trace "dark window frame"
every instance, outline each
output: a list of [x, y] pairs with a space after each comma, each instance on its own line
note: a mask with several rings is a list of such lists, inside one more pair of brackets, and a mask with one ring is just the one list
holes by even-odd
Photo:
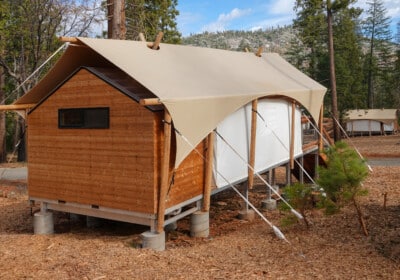
[[[110, 111], [109, 107], [86, 107], [84, 108], [64, 108], [58, 109], [58, 128], [61, 129], [109, 129], [110, 125]], [[95, 121], [97, 120], [92, 117], [102, 118], [99, 122]], [[97, 112], [98, 116], [92, 114]]]

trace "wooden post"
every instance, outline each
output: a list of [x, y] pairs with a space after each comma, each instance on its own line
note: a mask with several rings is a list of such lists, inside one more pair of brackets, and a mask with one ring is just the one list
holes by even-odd
[[0, 111], [4, 111], [19, 110], [24, 110], [29, 109], [35, 106], [37, 104], [10, 104], [8, 105], [0, 105]]
[[319, 131], [320, 129], [319, 138], [319, 151], [323, 151], [323, 140], [322, 136], [323, 130], [322, 131], [323, 125], [323, 106], [321, 106], [319, 119], [318, 126]]
[[291, 121], [291, 125], [290, 144], [290, 169], [294, 169], [294, 155], [295, 137], [295, 113], [296, 105], [294, 101], [292, 101], [292, 108]]
[[258, 101], [257, 99], [252, 101], [252, 113], [251, 126], [250, 153], [249, 160], [248, 177], [248, 186], [251, 190], [253, 187], [254, 181], [254, 177], [255, 157], [256, 141], [257, 121], [257, 111]]
[[140, 41], [145, 42], [146, 42], [146, 40], [144, 35], [141, 31], [139, 34], [139, 37]]
[[168, 189], [169, 168], [170, 158], [171, 134], [172, 118], [165, 107], [164, 118], [164, 141], [163, 158], [161, 168], [161, 180], [159, 194], [158, 211], [158, 215], [157, 232], [162, 233], [164, 229], [165, 211], [166, 197]]
[[208, 212], [210, 208], [210, 204], [211, 188], [212, 183], [213, 163], [214, 141], [215, 135], [213, 131], [208, 135], [207, 139], [207, 143], [206, 162], [205, 179], [203, 195], [203, 202], [202, 211], [204, 212]]
[[156, 39], [153, 44], [152, 47], [153, 50], [157, 50], [159, 48], [159, 44], [160, 44], [164, 34], [162, 33], [164, 32], [159, 32], [156, 38]]
[[264, 47], [259, 47], [255, 55], [258, 57], [261, 57], [262, 56], [263, 48]]

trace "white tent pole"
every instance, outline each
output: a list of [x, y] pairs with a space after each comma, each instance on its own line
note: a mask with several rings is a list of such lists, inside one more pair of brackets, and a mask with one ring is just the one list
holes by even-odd
[[[286, 238], [282, 232], [260, 212], [249, 200], [240, 193], [234, 185], [217, 170], [216, 171], [216, 172], [242, 199], [260, 216], [262, 220], [266, 222], [273, 230], [273, 231], [278, 238], [283, 240], [290, 244], [290, 243]], [[197, 148], [183, 135], [175, 128], [176, 133], [201, 157], [206, 163], [208, 161], [207, 160], [201, 152], [199, 152]]]

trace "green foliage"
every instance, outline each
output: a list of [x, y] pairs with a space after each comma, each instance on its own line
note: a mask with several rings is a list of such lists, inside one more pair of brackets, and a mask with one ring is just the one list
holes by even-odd
[[[287, 199], [291, 206], [295, 208], [295, 209], [299, 209], [301, 212], [306, 210], [311, 209], [315, 206], [314, 205], [312, 197], [312, 187], [309, 185], [297, 183], [294, 184], [290, 185], [289, 185], [284, 188], [285, 199], [286, 198]], [[290, 210], [290, 208], [285, 204], [281, 204], [281, 209], [284, 210]]]
[[206, 47], [239, 51], [243, 51], [247, 47], [251, 51], [255, 52], [260, 46], [264, 47], [264, 51], [280, 53], [281, 55], [285, 55], [292, 39], [295, 35], [291, 26], [282, 26], [284, 27], [273, 28], [261, 30], [251, 31], [233, 30], [213, 33], [207, 32], [199, 34], [193, 34], [187, 37], [182, 38], [182, 44], [187, 45]]
[[326, 150], [326, 154], [328, 157], [327, 167], [319, 167], [319, 177], [317, 182], [324, 190], [326, 194], [326, 198], [322, 201], [328, 213], [339, 209], [346, 204], [354, 201], [357, 197], [368, 194], [367, 192], [362, 186], [362, 181], [368, 176], [368, 169], [365, 163], [353, 149], [349, 148], [345, 142], [338, 142], [334, 145]]
[[327, 53], [327, 23], [325, 15], [324, 1], [322, 0], [309, 1], [305, 0], [296, 0], [294, 9], [296, 12], [297, 17], [293, 20], [293, 27], [298, 31], [298, 37], [307, 51], [302, 53], [303, 57], [301, 58], [297, 57], [296, 60], [302, 59], [303, 63], [307, 65], [307, 74], [313, 78], [318, 80], [318, 74], [320, 71], [319, 67], [321, 62], [320, 58]]
[[176, 18], [179, 14], [179, 12], [176, 8], [177, 4], [177, 0], [152, 0], [148, 1], [142, 0], [126, 0], [126, 10], [125, 10], [127, 22], [127, 39], [137, 39], [139, 33], [143, 33], [148, 41], [155, 40], [157, 33], [161, 31], [164, 33], [163, 42], [168, 43], [179, 44], [181, 41], [181, 35], [178, 31], [177, 27]]
[[388, 94], [390, 97], [392, 90], [390, 83], [390, 78], [392, 75], [392, 69], [393, 53], [391, 49], [391, 42], [390, 20], [386, 13], [387, 13], [382, 0], [373, 0], [367, 3], [369, 7], [367, 11], [367, 16], [363, 23], [363, 33], [366, 39], [366, 43], [368, 47], [368, 52], [365, 56], [365, 80], [368, 87], [367, 95], [368, 101], [368, 108], [375, 108], [392, 107], [393, 105], [387, 98]]
[[[296, 183], [285, 187], [284, 191], [284, 195], [286, 199], [290, 204], [294, 208], [298, 210], [303, 217], [304, 221], [307, 226], [309, 225], [306, 215], [306, 211], [315, 208], [315, 202], [313, 189], [311, 185]], [[281, 220], [282, 225], [289, 225], [295, 221], [295, 216], [288, 216]], [[285, 204], [280, 204], [280, 209], [284, 211], [290, 211], [291, 209]]]

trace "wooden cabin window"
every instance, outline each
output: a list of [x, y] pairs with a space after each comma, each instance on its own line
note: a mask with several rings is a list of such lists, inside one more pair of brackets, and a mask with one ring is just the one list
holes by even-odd
[[102, 129], [109, 128], [109, 110], [108, 106], [103, 108], [78, 108], [58, 109], [58, 120], [59, 128], [91, 128]]

